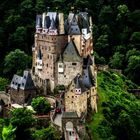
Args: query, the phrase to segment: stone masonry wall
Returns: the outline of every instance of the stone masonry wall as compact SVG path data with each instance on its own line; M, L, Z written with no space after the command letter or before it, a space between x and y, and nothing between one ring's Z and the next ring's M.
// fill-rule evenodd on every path
M64 73L58 73L58 83L59 85L63 85L68 86L77 74L82 72L82 66L81 62L75 62L77 63L69 62L64 62Z
M87 112L87 94L86 92L81 94L82 95L79 95L75 94L75 91L74 93L72 89L66 93L65 98L65 111L67 112L76 111L79 117L80 117L82 112L85 112L83 113Z

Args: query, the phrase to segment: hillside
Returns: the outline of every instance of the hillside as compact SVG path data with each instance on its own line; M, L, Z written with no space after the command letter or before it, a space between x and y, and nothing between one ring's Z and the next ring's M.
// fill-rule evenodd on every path
M99 98L98 107L98 113L93 116L92 120L88 126L91 131L92 137L96 140L136 140L140 139L140 115L139 117L140 111L140 101L133 96L132 94L127 92L127 89L131 89L136 88L138 87L125 77L114 72L99 72L98 75L98 94Z

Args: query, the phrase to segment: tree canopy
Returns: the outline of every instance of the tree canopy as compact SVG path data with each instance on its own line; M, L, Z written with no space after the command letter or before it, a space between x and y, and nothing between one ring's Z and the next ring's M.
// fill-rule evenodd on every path
M20 74L20 76L23 72L23 70L25 70L29 65L30 61L30 57L26 54L25 53L25 52L18 49L14 50L16 51L12 51L8 54L6 56L4 60L4 73L11 77L14 75L12 74Z
M48 114L51 109L51 106L47 99L44 97L38 97L33 99L31 104L33 108L36 112L36 113L40 115L43 114L41 115Z

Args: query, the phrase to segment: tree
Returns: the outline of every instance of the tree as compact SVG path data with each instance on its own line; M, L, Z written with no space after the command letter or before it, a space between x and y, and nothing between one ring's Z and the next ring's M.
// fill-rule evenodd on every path
M95 50L99 55L100 56L104 56L102 57L108 58L109 56L109 46L108 35L100 35L102 36L98 36L100 37L98 38L96 43L95 46Z
M30 128L32 128L33 124L35 124L36 121L35 120L33 117L33 113L32 111L25 108L17 108L19 109L15 109L11 111L11 116L12 116L10 120L10 124L14 127L16 127L15 133L16 137L16 139L14 140L26 140L24 139L28 140L31 140L31 133Z
M125 55L118 53L120 52L115 52L115 54L113 56L110 60L110 66L113 68L119 69L123 68L124 56Z
M36 3L35 8L36 12L42 14L45 10L46 5L45 4L45 0L37 0Z
M12 75L17 73L19 74L22 74L23 70L26 69L29 63L29 58L27 54L26 54L22 51L18 49L14 50L16 51L12 51L7 55L6 56L4 60L4 74L8 74L9 78L10 77L14 76Z
M126 59L128 62L130 57L135 55L136 56L140 55L140 51L138 51L138 50L134 48L135 49L129 50L126 54Z
M21 49L22 50L27 51L25 52L30 52L28 51L27 42L27 31L25 27L21 26L22 27L17 27L16 31L10 36L9 40L12 46L16 46L16 47Z
M34 132L33 136L35 140L58 140L59 139L57 135L58 135L56 131L53 127L49 125L47 128L43 128L35 131L35 134Z
M97 52L94 51L95 63L95 64L99 64L104 65L106 64L105 58L104 57L100 57L97 53Z
M33 108L36 112L36 113L40 115L41 114L45 114L49 113L49 112L51 109L51 105L50 104L45 97L38 97L34 99L33 99L31 104Z
M136 48L140 50L139 48L140 46L140 32L135 32L131 35L130 39L131 43L135 45Z
M2 132L2 136L3 140L15 140L16 137L15 132L16 128L12 128L14 127L11 125L7 126L4 126Z
M5 78L0 77L0 91L1 91L5 90L5 86L9 84L9 80Z
M140 74L140 55L136 56L135 54L134 56L130 56L128 61L128 65L125 71L128 77L129 78L134 82L139 84L140 82L140 78L139 80Z
M104 5L101 9L100 11L99 18L99 22L102 24L107 24L111 25L112 24L112 20L111 20L113 16L113 10L111 6L109 4L108 6Z
M121 20L127 16L128 16L129 10L127 6L128 5L122 4L124 5L120 5L117 7L118 11L117 20Z

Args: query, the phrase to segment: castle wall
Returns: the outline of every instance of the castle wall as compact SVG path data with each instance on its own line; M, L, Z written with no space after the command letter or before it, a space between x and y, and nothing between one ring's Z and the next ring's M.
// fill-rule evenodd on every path
M16 90L12 88L11 89L10 93L11 101L12 103L16 103L22 105L24 104L29 96L32 98L34 98L36 94L36 91L34 90L24 90L18 89L20 90Z
M64 72L63 73L59 73L58 71L58 83L59 85L63 85L68 86L77 74L82 72L82 63L80 62L64 62Z
M97 94L97 88L96 87L92 87L90 90L90 94L91 94L90 98L91 104L90 102L92 110L96 112L96 114L98 110L97 109L97 97L98 99Z
M87 112L87 94L89 94L89 93L88 91L81 94L75 94L74 89L72 84L71 86L65 95L65 111L68 112L77 112L78 116L80 117L82 112L85 113Z
M44 34L36 34L35 39L35 70L36 80L40 79L40 82L38 82L38 85L41 86L44 80L49 79L50 79L50 83L52 88L54 87L55 71L55 64L58 58L58 57L62 52L62 51L66 45L68 41L67 39L68 39L66 35L52 35L52 36ZM37 66L38 52L40 48L42 55L42 65L40 69L39 70Z

